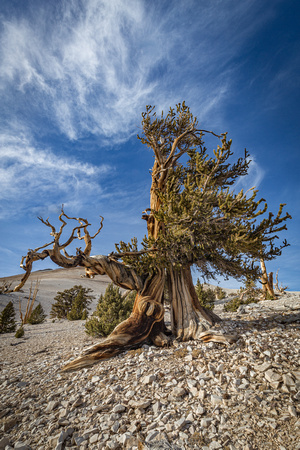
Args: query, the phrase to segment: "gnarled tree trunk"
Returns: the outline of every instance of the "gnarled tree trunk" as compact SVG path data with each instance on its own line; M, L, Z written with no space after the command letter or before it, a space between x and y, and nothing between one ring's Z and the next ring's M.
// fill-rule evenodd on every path
M130 348L134 348L149 339L157 346L169 345L170 339L165 333L163 297L165 284L166 270L158 267L154 273L139 274L135 269L118 261L120 254L90 256L92 239L87 230L88 222L81 218L69 218L63 210L59 218L62 224L58 233L48 220L39 219L51 229L51 235L55 237L52 242L34 250L29 250L26 257L22 257L21 265L26 271L25 275L15 290L20 289L29 277L33 262L48 257L55 263L61 267L68 268L80 266L93 273L101 275L107 274L116 285L127 290L136 290L137 294L132 312L129 318L117 326L109 336L104 341L89 348L79 357L62 368L63 371L75 370L93 364L98 361L108 358ZM228 342L229 340L206 331L210 326L220 319L214 314L201 307L194 288L189 267L176 271L172 267L168 271L168 284L171 298L172 320L172 326L174 337L183 340L198 338L205 341ZM78 221L80 225L74 228L70 237L63 245L59 242L66 223L65 219ZM67 255L66 248L75 238L84 239L86 247L84 251L78 250L75 256ZM157 236L164 226L156 221L155 216L151 211L149 225L150 235ZM102 226L103 217L99 229L94 236L99 233ZM84 237L79 233L84 230ZM151 253L154 249L145 250ZM45 248L52 244L52 248ZM155 207L160 207L158 202Z
M179 270L170 268L168 272L168 287L171 304L171 321L173 335L184 341L198 338L201 333L207 330L213 325L221 320L217 315L201 306L194 287L190 267L186 267Z
M145 341L149 337L155 344L160 346L165 344L166 337L163 333L164 309L162 302L164 283L164 271L160 270L155 274L146 278L143 283L143 279L137 276L135 281L131 276L133 274L122 264L102 256L96 259L97 263L93 268L101 273L104 268L114 283L120 286L138 290L134 305L133 310L129 318L118 325L108 337L104 341L89 348L80 356L62 368L62 371L69 371L74 370L91 365L99 361L116 355L128 349L136 347Z

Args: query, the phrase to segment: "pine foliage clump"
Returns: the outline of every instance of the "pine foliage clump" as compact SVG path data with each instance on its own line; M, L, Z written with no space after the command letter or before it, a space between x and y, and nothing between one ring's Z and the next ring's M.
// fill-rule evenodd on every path
M198 278L195 288L196 293L198 297L200 304L207 309L212 310L214 309L215 295L214 291L210 288L206 289L205 291L202 284L201 284L199 279Z
M215 289L216 298L219 300L221 300L225 298L226 296L226 292L219 286L218 285Z
M248 277L244 281L244 287L239 288L239 297L235 297L224 306L224 310L227 312L236 312L241 305L247 305L251 303L257 303L262 292L262 291L255 286L255 282Z
M67 319L72 321L73 320L86 320L87 316L87 307L84 290L80 289L73 301L72 306L70 311L67 315Z
M32 324L32 325L36 324L40 324L44 322L46 317L46 315L43 308L41 304L39 303L32 312L26 323Z
M227 312L236 312L241 305L247 305L251 303L256 303L260 300L253 298L247 298L244 300L238 297L234 297L234 298L224 305L224 310Z
M111 284L107 288L104 295L100 296L96 309L91 318L85 323L86 333L93 336L106 336L110 334L118 324L129 317L132 310L136 294L134 290L124 298L121 293L119 288Z
M21 325L20 328L19 327L15 334L15 337L18 338L18 339L23 337L25 333L23 325Z
M67 289L62 292L58 292L55 298L54 297L55 302L52 306L50 316L52 318L75 320L85 319L87 317L87 313L89 309L89 305L94 297L94 296L89 293L93 291L89 288L85 288L81 285L74 285L71 289Z
M14 307L12 301L10 301L3 310L1 314L0 315L0 334L13 332L16 330L15 313Z

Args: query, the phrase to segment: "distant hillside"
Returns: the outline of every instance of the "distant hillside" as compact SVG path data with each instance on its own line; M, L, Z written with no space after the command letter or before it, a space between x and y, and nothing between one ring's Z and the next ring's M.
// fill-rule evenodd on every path
M49 314L53 300L58 291L62 291L71 288L75 285L81 285L86 288L90 288L95 296L95 299L91 306L92 310L94 310L100 294L104 293L106 288L111 281L107 275L97 276L93 279L81 278L84 273L84 268L72 268L70 269L57 269L53 270L49 269L32 272L27 282L21 292L17 292L3 295L0 295L0 310L2 310L11 299L14 304L16 312L19 310L19 300L21 300L22 311L25 312L31 282L34 288L36 282L39 281L39 288L36 300L37 303L41 303L46 313ZM23 274L13 276L0 278L0 284L4 281L12 283L12 289L20 282ZM15 316L18 317L18 312Z

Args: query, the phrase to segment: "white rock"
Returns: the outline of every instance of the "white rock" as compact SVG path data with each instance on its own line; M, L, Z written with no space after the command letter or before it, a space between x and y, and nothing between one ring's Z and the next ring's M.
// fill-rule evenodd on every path
M29 450L30 448L30 446L25 443L19 441L14 444L14 449L19 450Z
M267 381L272 382L279 382L282 378L283 377L279 374L270 369L266 371L264 375L267 380Z
M256 366L255 365L256 370L258 370L260 372L264 372L266 371L272 367L272 364L268 362L264 362L263 364Z
M217 405L221 403L222 403L223 399L223 398L214 394L212 394L211 397L211 402L213 406Z
M201 406L198 406L196 410L196 414L201 415L203 415L205 413L205 409Z
M98 441L99 435L100 434L93 434L89 439L89 443L92 444L96 443Z
M156 376L154 375L147 375L149 376L145 376L142 381L145 384L149 384L155 381L156 381Z
M217 441L212 441L209 445L209 449L212 450L218 449L222 448L222 445Z
M118 421L116 421L111 428L111 429L113 433L117 433L120 427L120 422Z
M185 395L186 394L186 390L182 387L176 386L172 391L172 395L175 397L181 397Z
M292 405L289 405L288 408L288 410L291 416L293 417L297 417L297 412L296 408Z
M126 445L129 441L132 435L132 434L127 432L127 433L122 434L120 437L120 443L125 447Z
M160 410L161 406L161 404L158 400L157 403L156 401L152 408L153 410L154 415L157 415L159 410Z
M47 406L45 410L46 413L51 412L56 408L59 406L59 402L57 401L50 401Z
M152 430L151 432L150 430L150 434L149 432L146 437L145 442L148 442L146 443L153 441L158 436L159 432L158 430Z
M200 389L199 392L199 398L200 400L204 400L206 396L206 391L204 389Z
M102 379L98 376L93 376L91 380L92 383L96 383L100 381Z
M126 409L126 407L125 406L121 404L117 404L113 409L113 412L116 413L121 413L125 411Z
M175 427L177 430L181 430L188 422L187 421L184 417L182 417L177 421L175 423Z
M211 422L211 419L209 418L202 418L201 421L201 427L204 428L208 428Z
M290 386L294 386L295 384L294 380L293 379L290 375L286 374L283 374L282 376L282 380L285 385Z

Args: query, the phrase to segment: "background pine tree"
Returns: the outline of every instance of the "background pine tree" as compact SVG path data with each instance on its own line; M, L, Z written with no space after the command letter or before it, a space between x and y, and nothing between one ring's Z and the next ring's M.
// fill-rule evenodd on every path
M27 319L27 323L34 324L39 324L44 322L46 317L46 315L43 308L41 304L38 304L34 310L32 312L28 320Z
M73 307L73 311L71 316L76 317L77 312L79 307L78 304L79 302L77 298L77 306L73 306L73 304L79 293L80 295L82 309L82 313L80 317L84 314L84 310L89 310L88 306L91 302L94 296L89 293L93 291L89 288L85 288L81 285L74 285L71 289L67 289L62 292L58 292L55 298L54 297L55 302L51 308L50 317L52 318L67 319L70 314ZM69 319L72 320L77 320L75 319Z
M110 284L107 288L104 295L100 296L96 309L91 318L85 323L86 333L95 336L106 336L110 334L118 324L129 317L132 310L136 294L134 290L124 298L121 293L120 289L112 284Z
M23 337L25 333L23 325L21 325L21 327L16 331L15 335L16 339L17 337L18 339Z
M85 320L87 317L87 305L85 297L84 289L80 289L78 293L74 299L72 303L72 306L70 311L67 315L67 319L70 320Z
M3 310L0 316L0 334L14 332L16 329L15 316L15 312L14 307L12 301L10 301Z
M199 299L200 304L207 309L212 310L214 309L214 304L216 296L213 290L209 288L205 291L202 284L201 284L199 279L197 279L197 282L195 286L195 290L197 295Z

